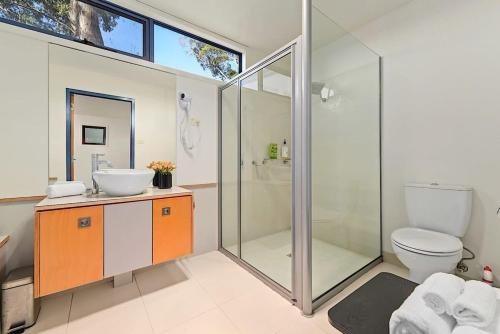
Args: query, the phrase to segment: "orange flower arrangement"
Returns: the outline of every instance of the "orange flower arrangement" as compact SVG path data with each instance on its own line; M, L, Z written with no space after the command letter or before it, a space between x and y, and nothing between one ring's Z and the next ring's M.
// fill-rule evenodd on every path
M146 167L152 169L156 172L163 174L171 173L172 172L176 169L176 165L173 163L169 161L153 161Z

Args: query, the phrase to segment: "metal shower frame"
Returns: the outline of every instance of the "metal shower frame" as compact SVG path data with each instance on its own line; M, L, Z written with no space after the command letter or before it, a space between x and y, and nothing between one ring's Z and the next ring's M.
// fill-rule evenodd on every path
M373 267L382 262L381 240L379 256L369 263L317 298L313 300L312 289L312 245L311 150L311 112L312 30L312 0L302 0L302 35L268 56L258 63L249 68L219 88L219 115L218 124L220 132L218 138L218 183L219 250L224 254L246 269L264 283L302 310L303 316L311 316L316 309ZM241 95L241 81L257 72L287 54L291 54L292 100L292 157L292 222L292 290L289 291L241 258ZM220 184L222 177L222 94L223 90L234 85L238 88L237 103L237 154L238 158L235 162L237 170L237 182L238 196L237 201L238 223L238 256L224 249L222 243L222 188ZM382 62L381 57L379 61L380 77L380 90L382 90L382 78L381 74ZM379 117L379 126L381 126L381 114L382 100L380 94ZM382 224L380 215L380 229Z

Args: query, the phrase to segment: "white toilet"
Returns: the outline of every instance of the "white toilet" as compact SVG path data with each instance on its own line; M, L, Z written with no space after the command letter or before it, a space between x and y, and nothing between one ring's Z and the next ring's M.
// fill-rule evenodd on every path
M391 236L393 249L399 259L410 271L409 279L417 283L421 283L430 275L437 272L453 272L462 257L463 245L459 238L464 236L470 221L472 204L472 188L463 186L432 184L419 184L414 183L405 185L405 194L407 213L411 227L403 228L394 231Z

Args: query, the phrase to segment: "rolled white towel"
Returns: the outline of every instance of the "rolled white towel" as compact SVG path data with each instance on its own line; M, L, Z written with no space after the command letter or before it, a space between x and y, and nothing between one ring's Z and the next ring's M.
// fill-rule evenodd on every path
M500 302L497 298L497 303L496 312L494 318L492 322L488 327L484 328L479 328L472 326L458 326L453 330L452 334L500 334Z
M484 328L489 326L495 317L497 305L496 291L490 286L482 282L470 280L472 281L466 281L463 293L456 299L452 306L453 314L459 326L471 326L479 328Z
M450 315L452 314L452 304L461 294L464 290L465 282L462 278L451 274L441 273L437 273L430 276L422 285L424 290L423 297L425 304L438 314L446 313Z
M452 332L452 334L491 334L487 332L475 327L469 326L457 326Z
M426 306L423 300L422 296L425 289L419 285L414 291L401 306L401 307L392 314L389 325L391 334L450 334L455 324L455 320L450 316L446 314L439 315Z
M48 186L46 192L48 198L54 198L70 196L85 194L86 188L83 182L79 181L70 181L68 182L58 182Z

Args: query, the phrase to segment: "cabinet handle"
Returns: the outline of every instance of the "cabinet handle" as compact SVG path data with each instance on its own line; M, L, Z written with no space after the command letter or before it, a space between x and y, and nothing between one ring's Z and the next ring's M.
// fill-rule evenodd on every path
M83 218L78 218L78 227L81 228L87 228L91 226L91 217L81 217Z
M164 207L166 208L162 208L162 216L169 216L171 212L171 208L169 207Z

